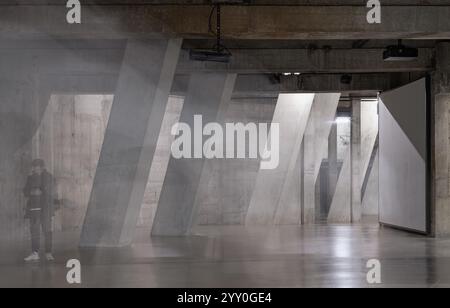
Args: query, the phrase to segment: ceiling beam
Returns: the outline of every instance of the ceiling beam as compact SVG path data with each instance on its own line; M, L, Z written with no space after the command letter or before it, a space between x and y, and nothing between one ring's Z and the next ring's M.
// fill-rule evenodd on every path
M225 38L244 39L395 39L399 38L420 39L450 39L450 5L432 6L412 5L382 6L382 23L375 25L368 24L366 17L368 10L365 6L365 1L360 1L361 5L327 6L319 5L301 6L269 5L247 6L223 6L223 34ZM65 38L119 38L165 36L175 36L189 38L210 37L208 23L211 7L207 5L141 5L137 4L123 5L83 5L81 25L69 25L66 21L66 6L52 5L2 5L0 7L0 38L34 38L38 37Z
M416 61L406 62L385 62L382 58L382 49L333 49L329 50L287 49L242 49L238 50L231 50L233 54L232 61L227 64L208 62L191 61L187 49L181 52L176 74L189 74L193 72L224 72L244 74L251 74L297 72L304 73L363 73L426 72L434 70L433 59L434 49L420 49L419 57ZM8 67L11 74L17 71L29 72L31 68L37 72L45 74L53 74L61 72L69 72L73 74L118 74L123 58L123 48L108 48L54 49L16 49L0 48L0 67Z
M271 5L280 6L361 6L361 0L242 0L243 5L260 6L269 6ZM139 5L207 5L211 4L211 0L82 0L81 2L85 5L128 5L130 4ZM409 5L420 6L440 6L449 4L449 0L388 0L390 1L385 3L382 5L389 6ZM54 5L65 6L65 2L60 0L2 0L1 5ZM235 4L238 2L232 0L230 2ZM226 4L226 0L222 1Z
M318 50L298 49L241 49L239 50L231 50L233 56L231 62L227 64L220 63L191 61L187 50L181 53L177 71L179 73L188 73L193 71L214 72L222 71L239 73L243 74L256 73L281 73L285 72L318 73L366 73L399 72L430 71L434 69L432 58L433 58L433 49L419 49L419 59L409 62L389 62L383 61L383 49L334 49L328 50L322 49Z

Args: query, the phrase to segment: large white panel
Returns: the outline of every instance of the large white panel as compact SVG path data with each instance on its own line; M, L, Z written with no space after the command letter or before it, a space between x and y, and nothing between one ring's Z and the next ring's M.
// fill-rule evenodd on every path
M380 133L379 174L380 222L397 227L423 232L427 232L427 159L426 120L427 112L426 107L427 99L425 79L381 95L380 102Z

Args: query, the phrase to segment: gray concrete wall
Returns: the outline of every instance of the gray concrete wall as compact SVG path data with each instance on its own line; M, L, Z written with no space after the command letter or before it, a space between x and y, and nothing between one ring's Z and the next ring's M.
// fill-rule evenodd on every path
M174 137L171 133L172 126L178 122L179 120L184 101L184 97L170 96L168 102L156 148L150 171L149 177L138 221L137 226L141 227L150 228L152 227L159 199L163 185L167 169L171 154L170 150Z
M24 218L25 199L22 192L27 176L30 171L30 166L33 155L31 139L35 128L36 119L32 112L36 102L33 97L28 84L20 81L8 81L3 78L0 84L0 194L0 209L1 213L0 218L0 240L13 241L17 241L23 239L26 235L26 222Z
M108 124L86 216L80 243L81 246L95 247L102 246L113 247L131 244L148 180L151 164L156 147L174 76L182 40L154 39L156 40L129 40L127 46L116 89L110 119Z
M310 117L309 117L304 140L304 182L303 211L302 215L303 219L303 223L308 224L314 223L316 215L315 210L317 198L316 197L316 186L321 166L323 160L328 158L328 150L329 136L334 122L339 101L340 94L316 94L314 100ZM338 158L342 156L341 143L337 143L337 152Z
M198 208L195 225L243 225L251 199L259 169L260 161L257 159L234 159L232 160L214 160L211 173L202 187L200 187L197 198ZM225 113L224 122L240 122L246 124L250 122L259 123L271 123L276 103L276 99L267 98L269 99L260 98L258 99L235 99L231 100Z
M369 176L367 185L364 196L362 202L362 216L372 216L378 218L379 212L379 173L378 171L379 167L378 150L375 159Z
M180 122L190 130L188 137L191 147L190 158L184 157L176 158L172 156L168 166L152 229L152 236L183 236L190 232L197 209L196 196L199 188L206 159L202 153L193 154L197 147L203 152L203 138L203 125L213 122L217 122L219 111L230 102L236 78L235 74L198 73L191 76L188 88L180 118ZM196 127L195 117L202 116L202 127ZM182 132L183 136L189 132Z
M370 165L376 143L378 132L378 101L364 101L363 99L361 106L361 179L360 184L361 190L365 189L363 197L362 195L362 216L378 216L378 152L375 154L376 156L372 163L374 165L370 166ZM365 188L364 187L364 182L367 181Z
M289 173L298 158L300 148L307 125L314 99L314 94L281 94L278 99L272 123L279 123L279 164L274 170L259 170L257 180L246 218L246 225L274 225L277 211L280 206L280 201L283 191L283 187L287 180L291 180L289 177Z
M337 118L337 154L338 162L342 163L332 200L328 217L328 223L350 223L352 220L352 161L351 132L351 122L345 118Z
M5 237L15 240L20 240L28 236L28 222L23 219L25 201L22 195L22 189L30 169L31 160L39 155L39 149L49 150L44 146L39 146L37 137L33 138L47 108L52 92L65 93L111 93L105 90L105 84L110 85L110 72L117 72L116 67L122 57L121 48L105 49L87 48L73 49L74 45L68 46L53 40L45 40L44 43L35 41L39 46L32 47L33 42L28 41L17 44L1 44L0 49L0 159L0 190L1 194L0 203L0 238ZM47 49L47 43L52 47ZM52 167L52 161L47 163Z
M33 156L42 158L46 161L49 171L54 175L57 186L57 196L62 202L60 210L55 213L55 230L67 230L80 229L85 215L89 199L107 124L112 104L113 96L101 95L53 95L38 129L32 141L33 147Z

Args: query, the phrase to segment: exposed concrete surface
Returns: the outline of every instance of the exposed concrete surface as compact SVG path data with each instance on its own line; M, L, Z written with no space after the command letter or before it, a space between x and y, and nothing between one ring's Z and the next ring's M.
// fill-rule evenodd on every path
M297 161L300 147L306 127L308 116L309 118L314 98L314 94L280 94L274 114L272 123L279 123L279 163L278 167L272 170L260 170L258 176L256 184L246 218L246 225L270 225L274 224L277 210L280 205L279 202L282 195L284 182L289 179L289 172Z
M170 91L181 45L181 40L133 40L128 42L109 121L95 178L89 205L84 224L80 245L85 246L113 246L130 244L132 239L138 218L148 179L149 173Z
M371 157L373 150L378 134L378 101L364 101L363 99L361 106L361 170L362 180L364 180L364 177L368 169ZM361 187L363 183L361 180Z
M168 167L152 230L152 236L182 236L188 234L193 222L193 215L196 211L195 197L197 193L206 157L196 157L192 159L183 157L179 159L171 157ZM180 122L188 125L191 131L189 138L192 146L190 155L193 155L195 148L199 147L203 151L202 137L203 133L203 127L195 128L194 119L198 114L202 116L202 126L212 122L216 122L220 106L230 100L237 75L229 74L197 73L192 75L180 118Z
M171 133L172 128L179 120L184 101L184 97L170 96L168 102L167 107L162 124L158 140L149 175L149 178L144 197L143 203L141 209L137 226L142 227L151 228L156 212L159 199L163 185L168 165L171 155L171 147L174 137Z
M303 223L310 224L315 222L316 189L316 185L322 162L328 155L328 145L330 132L335 119L337 107L339 102L340 94L316 94L313 104L311 114L308 120L304 141L304 186L303 190L304 194L303 207Z
M433 51L430 49L420 49L418 59L412 62L389 62L383 61L382 53L382 49L291 49L231 49L233 56L229 64L225 66L219 63L203 62L199 62L189 61L189 51L183 51L180 56L180 64L177 69L177 73L182 74L190 73L195 71L216 72L232 72L244 74L249 74L273 72L300 72L304 74L313 73L362 73L369 72L373 73L392 72L423 72L433 70L432 55ZM381 84L381 81L373 85L367 85L369 89L373 89ZM334 89L330 88L322 91L331 91ZM364 83L362 79L359 83Z
M260 165L260 159L235 159L233 160L216 160L208 161L207 164L210 164L209 176L202 175L202 179L196 199L198 205L198 209L196 217L196 224L201 225L244 225L245 219L255 185ZM277 100L269 98L243 99L232 99L229 105L222 120L226 122L236 122L246 124L250 122L258 123L271 123L273 116Z
M17 56L12 53L7 56L0 57L0 145L0 208L2 213L0 217L0 238L12 238L19 239L24 236L24 212L25 200L22 193L23 186L30 171L30 166L33 155L32 138L38 127L50 98L50 93L45 79L40 80L37 73L33 68L32 55L22 56Z
M437 64L438 70L433 74L432 83L432 87L434 98L432 95L432 103L434 103L434 168L433 172L434 192L434 205L432 209L432 230L435 235L445 237L450 235L450 159L449 155L450 151L450 125L449 127L450 119L449 115L450 107L450 44L446 43L440 43L437 49Z
M378 151L371 167L369 166L378 134L378 101L364 101L363 99L361 106L361 180L360 184L363 191L364 181L367 180L367 185L363 196L362 197L362 215L377 216L378 214Z
M449 37L450 27L446 21L450 14L450 8L446 6L382 6L383 23L377 25L369 24L366 17L368 12L366 5L344 6L338 5L325 7L316 5L300 6L224 6L222 15L223 35L230 38L251 39L395 39L403 37L414 39L444 39ZM0 37L6 38L29 37L55 37L70 36L76 38L124 38L158 36L199 37L211 37L208 28L208 20L211 9L210 5L173 5L145 6L137 5L95 5L83 7L83 23L74 27L66 22L67 9L63 6L27 5L29 6L5 5L0 8Z
M351 202L351 196L352 192L351 179L352 174L351 171L351 148L352 147L348 146L341 171L340 172L333 199L331 205L328 217L328 223L349 223L352 221Z
M95 253L88 251L78 251L76 245L70 245L71 234L57 233L56 244L56 263L24 266L18 262L28 250L18 242L8 246L0 246L0 261L2 272L0 279L0 287L75 287L67 284L66 260L76 257L83 263L81 287L120 287L245 288L251 286L256 288L297 287L450 287L450 248L448 240L428 238L386 228L380 229L375 225L333 226L294 226L271 228L216 227L203 227L196 230L193 236L182 238L148 238L148 230L144 230L133 246L120 249L96 249ZM381 260L381 285L367 285L367 261L374 258Z
M39 157L46 162L48 171L53 174L57 188L57 197L60 201L60 210L56 211L55 224L56 230L79 230L82 225L88 204L102 144L112 105L113 96L109 95L52 95L40 125L32 141L33 145L33 157Z
M353 98L352 101L351 133L351 211L352 215L351 220L353 222L359 222L362 216L361 199L361 184L362 179L361 166L361 99L357 99Z
M379 178L379 156L377 151L369 177L365 193L362 202L362 216L379 216L379 182L378 184Z

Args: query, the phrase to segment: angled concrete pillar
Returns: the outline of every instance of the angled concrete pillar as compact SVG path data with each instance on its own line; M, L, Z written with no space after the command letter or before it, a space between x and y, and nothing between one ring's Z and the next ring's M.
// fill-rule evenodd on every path
M372 101L362 101L361 106L361 171L360 175L361 189L361 200L362 216L370 216L374 217L378 215L378 132L378 100Z
M336 187L328 216L328 223L350 223L352 219L351 200L352 187L351 182L351 148L350 145L346 151L345 150L344 162L340 172L338 181Z
M222 185L214 185L215 178L220 177L220 183L224 177L224 182L236 182L229 179L230 174L233 174L233 164L237 160L223 159L215 159L209 159L205 161L198 187L194 202L194 209L192 216L191 227L195 226L198 222L199 214L201 215L201 206L205 199L213 199L222 201L217 204L216 212L223 214L223 206L227 206L227 204L230 200L223 197L227 192L227 188ZM217 115L216 122L225 127L226 123L225 122L232 98L224 97L220 103L219 109ZM226 88L228 89L236 84L237 74L230 74L228 78ZM234 195L239 195L236 191ZM210 189L213 185L214 189Z
M181 40L164 40L132 40L128 42L120 73L110 117L108 124L82 232L80 246L123 246L131 243L143 198L151 164L174 75L181 45Z
M367 175L368 170L371 162L378 135L378 101L362 101L361 106L361 170L361 187L363 187L364 179Z
M176 159L171 157L167 171L156 214L152 230L152 236L182 236L189 233L195 211L195 200L206 158L201 157L189 159L188 158ZM199 132L194 130L194 116L198 115L202 115L203 125L212 122L216 122L220 108L225 105L231 98L234 87L236 75L223 73L218 74L214 73L194 73L190 78L188 89L180 119L180 123L186 123L191 129L192 152L197 147L203 148L202 140L196 136Z
M286 181L291 181L294 174L301 171L294 168L298 163L298 159L301 144L306 127L307 120L310 114L311 108L314 98L314 94L280 94L274 115L272 123L279 123L280 128L279 145L279 164L277 168L273 170L260 170L257 179L256 184L247 214L246 219L246 225L274 225L278 209ZM294 205L294 219L300 218L300 204ZM288 182L287 189L291 186ZM284 217L285 214L280 213Z
M340 169L338 178L334 192L328 215L328 223L350 223L352 220L352 152L353 148L351 144L352 140L351 131L352 127L351 119L348 117L337 117L336 121L337 127L337 155L338 163L342 164Z
M352 101L352 108L351 131L351 178L352 192L351 194L352 222L360 222L362 214L361 195L361 150L361 99L354 98Z
M303 139L295 144L294 154L292 155L297 159L292 159L288 171L277 209L274 223L277 225L297 225L301 224L301 213L302 209L301 204L301 187L302 161L301 144Z
M308 124L305 136L304 179L304 195L303 206L304 210L303 217L303 224L315 223L315 208L316 204L315 200L316 188L316 184L319 174L322 162L328 156L328 141L331 129L335 118L336 112L340 97L340 94L334 93L329 93L325 94L316 94L315 97L311 114Z
M327 204L328 206L327 211L330 208L334 195L336 189L336 185L338 180L339 173L337 157L337 124L333 122L331 129L329 137L328 158L329 167L328 170L328 197Z
M314 148L314 172L313 176L315 184L318 177L322 160L327 157L328 136L335 116L340 94L326 93L316 94L315 95L310 115L310 119L314 126L314 131L311 125L308 135L312 140ZM293 156L298 158L291 161L286 180L283 185L283 189L277 210L275 224L297 224L301 223L301 209L306 209L306 221L315 221L310 216L315 214L309 205L306 208L301 206L302 200L300 185L301 185L301 170L303 166L301 165L302 157L298 154L304 138L297 141L294 151ZM311 155L307 157L313 158Z

